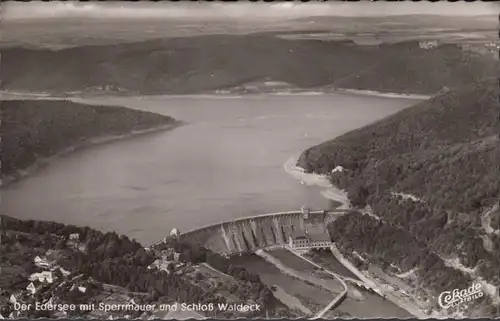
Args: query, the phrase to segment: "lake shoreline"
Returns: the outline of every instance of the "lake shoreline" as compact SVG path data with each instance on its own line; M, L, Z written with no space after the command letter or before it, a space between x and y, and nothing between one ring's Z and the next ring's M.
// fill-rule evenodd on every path
M122 135L109 135L91 138L65 148L64 149L49 157L39 158L31 165L26 168L18 170L15 173L2 176L0 180L0 190L8 187L41 170L55 161L72 153L81 150L94 146L104 144L148 134L171 130L186 124L186 122L176 120L174 123L158 126L140 130L136 130Z
M341 94L352 94L364 96L382 97L387 98L406 99L425 100L430 99L433 95L408 94L395 93L391 92L384 92L372 90L364 90L354 89L342 88L338 88L333 91Z
M10 91L8 90L0 91L0 100L18 99L67 100L83 99L105 97L130 98L134 99L149 98L208 98L231 98L235 99L239 98L255 96L281 96L285 95L296 96L306 96L328 94L342 94L375 97L391 98L398 99L404 99L425 100L429 99L434 95L407 94L392 92L386 92L371 90L365 90L346 88L333 88L329 89L321 88L305 88L291 91L267 91L247 93L219 93L215 92L209 93L205 92L201 93L185 94L141 94L129 92L119 93L115 92L105 93L93 93L78 92L62 94L49 93L45 92L35 93ZM1 97L5 95L8 97Z

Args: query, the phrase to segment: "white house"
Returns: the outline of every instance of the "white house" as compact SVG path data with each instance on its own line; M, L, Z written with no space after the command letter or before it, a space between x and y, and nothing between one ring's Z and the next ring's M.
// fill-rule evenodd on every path
M423 49L433 49L438 47L439 46L439 42L436 40L433 40L429 41L420 41L419 43L419 47Z
M64 275L62 276L67 276L71 274L72 273L68 271L61 267L59 269L62 274Z
M27 289L32 295L36 293L40 288L39 285L37 288L33 282L29 282L31 283L27 286L26 290Z
M33 294L37 292L41 289L43 288L43 284L37 281L33 281L35 282L29 282L31 283L27 286L27 290L31 292Z
M64 318L66 317L68 313L65 311L58 311L53 315L57 318Z
M46 268L50 267L50 263L44 258L39 257L41 256L36 256L34 260L35 265L39 267Z
M169 265L174 263L172 262L174 261L168 261L164 260L156 259L152 264L147 267L149 269L153 269L153 268L164 271L168 273L170 273L170 271L168 269Z
M170 233L170 236L175 236L175 237L179 236L179 232L178 232L177 228L173 228Z
M11 319L15 319L19 318L20 312L21 311L14 311L10 313L8 318Z
M179 260L180 254L181 253L175 252L174 253L174 260L177 260L175 261Z
M49 283L53 283L53 281L54 279L51 271L44 271L40 273L33 273L29 278L30 281L34 281L36 280L42 283L46 282Z
M339 172L343 172L344 170L345 169L341 166L337 166L330 172L332 173Z
M69 235L69 239L73 241L78 242L79 240L79 233L73 233Z
M11 294L10 298L9 299L10 303L14 304L15 303L19 301L20 295L19 293L14 293L16 294Z

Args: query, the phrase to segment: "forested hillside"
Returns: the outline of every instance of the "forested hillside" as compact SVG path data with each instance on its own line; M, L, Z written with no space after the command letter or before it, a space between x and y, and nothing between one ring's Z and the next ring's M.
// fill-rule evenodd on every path
M298 164L307 171L328 174L335 185L347 190L349 198L353 205L360 207L367 205L387 224L400 228L414 241L415 250L396 252L385 245L383 253L375 245L400 242L398 233L365 233L366 242L351 242L342 236L350 234L350 230L358 227L349 220L359 220L355 217L346 217L343 225L331 226L337 242L353 249L376 256L387 263L398 262L405 271L415 265L423 267L424 282L437 291L454 286L455 279L447 277L440 278L440 283L430 284L443 270L443 262L451 263L451 259L458 258L465 268L475 269L472 275L487 280L492 284L500 287L500 277L498 209L500 178L497 171L500 160L500 147L498 133L498 83L492 79L461 87L430 99L370 125L348 133L333 140L310 148L301 155ZM426 260L425 256L436 254L442 258L441 267L434 260ZM345 167L347 171L330 173L338 165ZM365 224L380 224L375 220ZM420 251L429 253L422 257Z
M28 100L9 100L0 102L0 114L2 122L0 129L0 134L2 138L0 145L1 151L1 177L17 174L16 172L34 164L38 159L52 156L68 147L78 147L92 139L127 134L132 132L177 124L173 118L153 113L134 110L122 107L102 106L94 106L75 103L68 101Z
M2 49L2 85L5 90L14 90L59 93L77 91L94 92L114 92L123 94L196 93L236 86L255 80L266 79L286 82L301 88L332 85L346 88L379 90L388 92L433 94L446 86L450 87L471 82L479 75L495 75L495 62L491 57L474 55L464 52L458 45L445 44L433 49L421 49L418 41L368 46L360 46L351 41L323 41L311 39L286 40L270 33L243 35L210 35L182 38L176 38L110 45L86 46L58 50L15 47Z
M296 316L278 301L257 275L253 275L240 266L229 266L224 257L203 248L195 248L172 239L154 249L146 249L136 241L112 232L105 233L86 227L80 227L45 221L19 220L8 216L0 215L0 266L3 272L0 276L0 316L7 317L13 310L13 306L8 300L11 294L26 292L22 302L37 301L41 303L53 299L53 304L99 303L107 296L102 296L106 288L123 289L122 294L134 299L137 303L173 302L200 303L205 304L212 303L255 302L261 305L261 311L248 316L264 317L266 313L274 317ZM182 269L189 264L191 269L204 262L208 262L214 267L235 276L236 285L232 294L227 296L221 295L221 289L197 273L195 279L188 269ZM29 275L51 269L54 281L41 287L33 297L25 289L30 282ZM169 248L181 254L176 265L172 263L167 271L147 267L162 256L161 251ZM54 317L54 312L29 310L24 312L20 317ZM44 267L38 266L34 260L37 256L47 259L48 266ZM69 316L87 316L90 311L70 311ZM219 312L219 316L225 318L234 318L237 312ZM85 286L89 290L82 292L74 289L73 285ZM135 311L132 317L139 317L142 313ZM208 312L207 316L214 316L212 312Z

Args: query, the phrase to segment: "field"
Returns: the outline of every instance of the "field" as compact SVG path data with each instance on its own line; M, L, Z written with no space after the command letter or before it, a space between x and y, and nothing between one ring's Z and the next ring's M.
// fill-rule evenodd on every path
M341 39L350 39L362 43L369 41L390 42L405 41L416 38L423 39L438 38L447 42L460 42L467 40L493 41L498 39L496 31L498 19L495 15L476 17L444 17L422 16L380 17L359 17L355 18L335 17L320 17L276 22L271 20L258 23L243 21L213 20L209 22L172 20L168 21L155 19L118 20L93 20L91 24L84 20L73 19L69 20L62 19L58 20L25 22L3 19L0 34L0 45L31 44L47 46L58 48L79 45L92 45L110 43L130 42L162 38L196 36L203 34L245 34L263 32L281 33L283 37L299 39L320 39L324 40ZM62 22L65 27L60 29Z

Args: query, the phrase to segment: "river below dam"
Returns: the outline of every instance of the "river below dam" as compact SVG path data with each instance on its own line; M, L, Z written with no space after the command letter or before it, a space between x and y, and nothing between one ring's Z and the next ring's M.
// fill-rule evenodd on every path
M165 114L188 123L173 130L147 134L91 147L72 153L53 162L45 168L1 190L1 212L22 219L50 220L70 224L83 225L107 231L113 230L147 244L161 239L175 227L180 231L251 215L299 209L303 204L319 210L329 207L327 186L319 184L304 184L290 173L296 158L307 148L379 119L418 102L414 99L388 98L347 94L304 94L300 95L257 95L237 97L201 96L97 97L72 99L77 102L122 106Z

